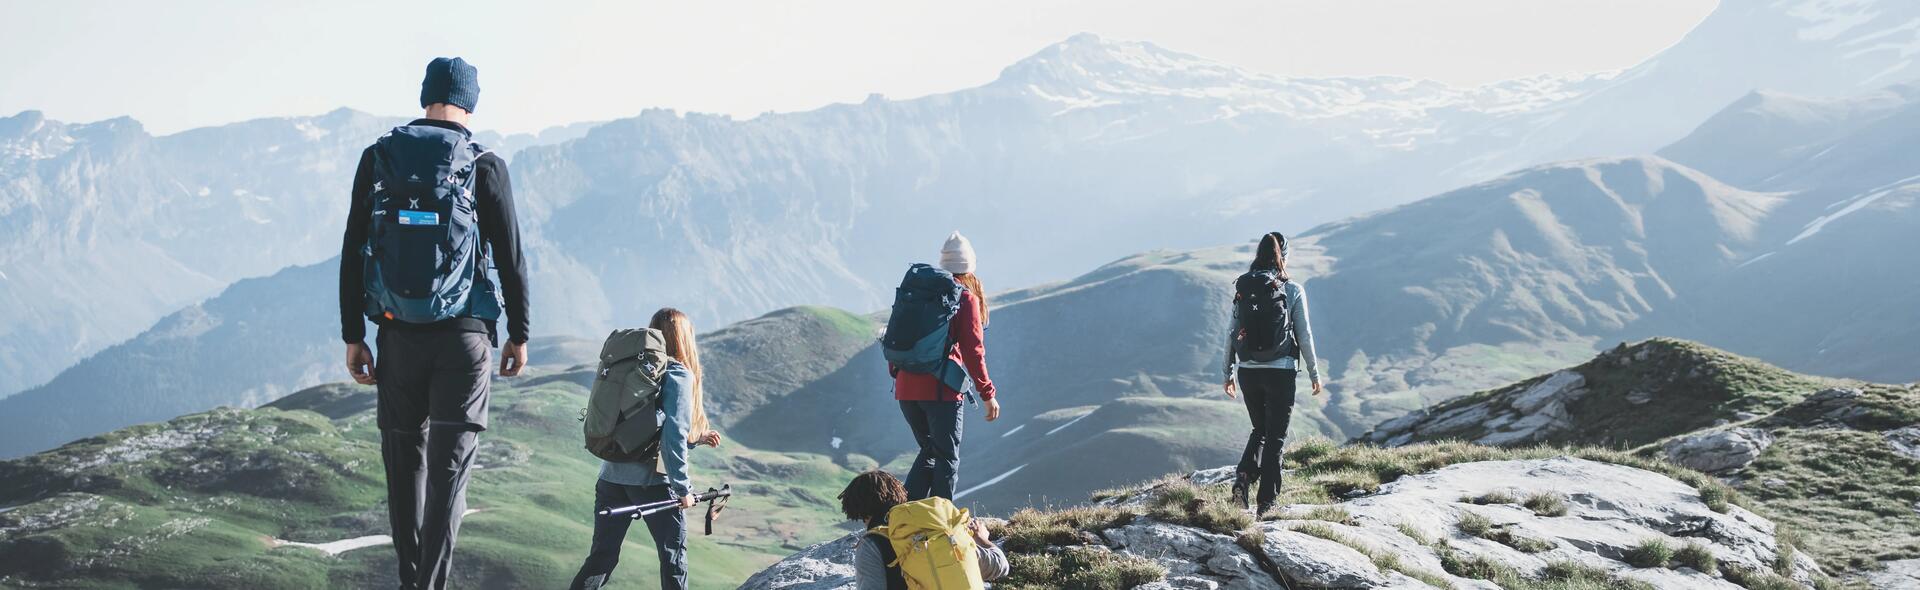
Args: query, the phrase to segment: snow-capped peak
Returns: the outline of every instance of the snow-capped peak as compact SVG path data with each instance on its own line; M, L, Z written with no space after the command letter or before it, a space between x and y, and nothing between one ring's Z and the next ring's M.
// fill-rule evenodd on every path
M1052 45L1006 68L988 90L1033 98L1057 116L1087 109L1118 108L1147 104L1166 105L1177 103L1187 119L1227 119L1249 114L1274 114L1306 120L1339 120L1360 126L1371 142L1408 149L1434 132L1437 116L1454 113L1481 119L1537 110L1578 96L1613 74L1542 75L1470 87L1458 87L1430 80L1391 76L1308 78L1268 74L1160 47L1150 42L1106 39L1086 32Z

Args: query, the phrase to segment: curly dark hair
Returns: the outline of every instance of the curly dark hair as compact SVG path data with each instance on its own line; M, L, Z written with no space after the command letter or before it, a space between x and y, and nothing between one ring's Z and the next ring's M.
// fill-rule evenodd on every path
M850 520L862 521L871 526L884 517L893 506L907 502L907 494L903 484L891 474L881 469L873 469L857 475L839 495L842 513Z

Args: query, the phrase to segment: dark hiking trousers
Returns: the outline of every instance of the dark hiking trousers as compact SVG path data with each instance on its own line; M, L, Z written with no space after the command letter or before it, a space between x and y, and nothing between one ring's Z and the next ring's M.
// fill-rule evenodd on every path
M491 347L488 334L456 331L413 331L382 328L377 337L378 420L387 481L389 514L401 588L437 589L446 587L457 533L466 508L465 493L479 432L487 427Z
M597 480L596 487L594 531L589 555L569 587L573 590L598 590L610 582L612 573L618 563L622 544L633 520L630 515L598 516L598 510L676 499L668 485L632 486ZM644 517L660 560L660 587L664 590L682 590L687 587L688 573L686 549L685 511L672 509Z
M1244 477L1256 479L1258 484L1256 505L1269 506L1274 502L1282 482L1282 453L1296 393L1296 371L1289 369L1265 368L1240 368L1238 384L1252 423L1252 430L1241 459L1236 469Z
M936 496L952 500L956 484L963 425L963 401L911 401L903 400L898 403L919 447L919 452L910 469L905 484L909 501Z

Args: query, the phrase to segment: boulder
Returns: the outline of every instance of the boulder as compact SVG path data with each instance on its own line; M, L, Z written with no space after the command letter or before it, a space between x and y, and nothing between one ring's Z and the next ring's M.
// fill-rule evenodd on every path
M1884 569L1867 573L1864 577L1866 582L1875 589L1887 590L1920 588L1920 559L1908 559L1881 563Z
M1914 425L1888 431L1883 434L1887 442L1896 453L1915 460L1920 460L1920 425Z
M740 586L740 590L829 590L854 588L854 568L852 563L855 546L862 533L855 532L830 541L808 547L756 574Z
M1168 570L1168 580L1177 588L1207 587L1225 590L1279 588L1279 584L1262 569L1256 558L1236 544L1233 537L1142 518L1127 526L1106 531L1101 535L1112 549L1153 558Z
M1387 585L1387 578L1367 556L1346 545L1286 529L1279 523L1268 522L1261 525L1266 538L1262 548L1269 560L1292 581L1309 587L1335 589L1379 588Z
M1756 460L1765 449L1772 444L1773 438L1767 431L1755 428L1735 428L1731 429L1705 432L1670 439L1663 446L1664 455L1671 462L1696 470L1709 473L1724 473L1742 468Z

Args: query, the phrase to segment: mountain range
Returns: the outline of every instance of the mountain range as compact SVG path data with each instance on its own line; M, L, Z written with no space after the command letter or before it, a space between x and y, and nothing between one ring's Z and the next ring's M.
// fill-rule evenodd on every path
M1667 335L1693 338L1803 371L1892 382L1920 379L1907 359L1920 345L1920 321L1884 321L1913 316L1900 295L1920 286L1902 254L1915 239L1911 184L1920 178L1910 139L1920 124L1910 87L1894 86L1849 98L1813 98L1759 91L1737 99L1656 156L1568 161L1533 167L1400 206L1329 223L1295 235L1292 267L1308 289L1331 387L1300 422L1302 428L1336 437L1359 435L1378 422L1475 390L1526 378L1583 359L1604 342ZM331 261L235 285L220 296L170 315L147 333L95 355L39 388L1 401L0 454L16 455L115 427L228 404L253 405L328 379L338 356L331 338ZM1245 245L1159 251L1122 258L1078 278L994 295L1000 329L990 331L999 380L1012 391L1046 391L1018 416L1089 416L1102 401L1135 394L1211 397L1224 338L1225 285L1249 256ZM723 119L655 113L595 127L576 140L521 151L515 174L528 179L528 220L535 245L537 321L542 333L578 333L641 322L654 305L713 305L734 295L768 304L802 290L792 279L883 294L884 270L845 272L835 281L814 273L776 273L768 280L738 280L771 261L700 262L733 246L683 249L674 255L631 249L648 240L616 240L607 248L592 245L615 227L587 228L622 216L618 188L646 167L618 163L644 153L683 158L660 143L698 125L738 126ZM791 448L816 450L835 436L882 461L900 450L896 421L880 411L842 435L800 434L830 423L828 411L848 406L843 391L885 391L870 349L799 396L795 411L818 419L767 423L765 444L792 432ZM645 218L659 231L691 232L689 239L782 224L726 220L760 201L793 208L817 202L761 194L722 208L687 196ZM811 242L754 250L781 257L838 256ZM869 248L873 268L898 267L913 257L895 248ZM1080 37L1041 56L1088 44L1146 48ZM987 264L995 263L987 244L1031 244L976 235ZM986 474L1007 473L1025 463L988 463ZM720 216L665 222L697 210ZM991 292L1006 283L983 269ZM546 195L577 195L557 208ZM732 236L755 239L769 235L757 229ZM691 294L711 282L725 289ZM781 219L808 219L795 209Z
M907 101L884 98L748 119L657 111L601 124L579 124L532 135L479 138L513 159L544 334L592 335L670 301L713 326L799 303L874 310L900 263L932 255L931 239L957 228L973 236L997 283L1018 286L1042 284L1145 249L1217 246L1225 236L1301 230L1565 157L1643 155L1672 141L1720 107L1759 87L1806 95L1851 95L1908 77L1896 49L1912 34L1891 26L1914 8L1898 2L1812 3L1725 4L1678 44L1633 68L1615 73L1541 76L1465 88L1396 77L1308 78L1270 76L1143 43L1077 35L1013 64L987 85ZM315 117L266 119L154 137L129 118L70 125L28 111L0 122L0 306L0 396L29 388L236 281L327 259L355 150L399 120L342 110ZM1758 47L1767 53L1736 68L1711 66Z

